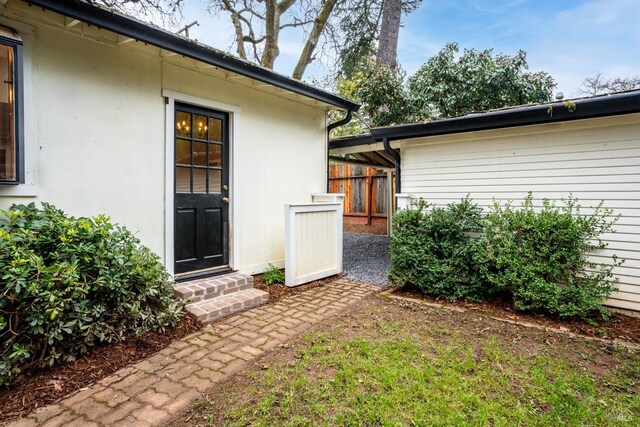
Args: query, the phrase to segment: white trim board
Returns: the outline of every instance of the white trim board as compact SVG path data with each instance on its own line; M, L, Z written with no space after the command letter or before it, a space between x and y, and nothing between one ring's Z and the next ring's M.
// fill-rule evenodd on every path
M166 99L165 118L165 237L164 252L165 266L169 273L174 276L174 175L173 170L174 166L174 133L173 124L175 112L175 101L179 102L229 113L229 150L230 166L229 176L230 184L229 195L230 199L229 208L229 216L230 220L229 229L229 266L235 271L240 264L239 233L236 232L234 225L239 224L239 215L240 209L236 195L239 194L235 186L240 181L237 175L238 171L235 146L240 142L240 119L241 107L166 89L162 89L162 96Z

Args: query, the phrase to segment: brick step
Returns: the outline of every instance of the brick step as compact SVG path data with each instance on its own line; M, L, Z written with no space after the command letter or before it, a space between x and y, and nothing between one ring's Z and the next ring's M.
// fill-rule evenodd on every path
M183 283L174 288L174 293L178 298L188 300L192 303L203 301L238 292L253 288L253 277L249 275L237 273L232 273L226 275L200 279L195 280Z
M224 295L211 299L204 300L186 305L185 309L197 317L200 322L207 323L212 322L223 317L265 304L269 299L269 293L257 289L252 288L240 291Z

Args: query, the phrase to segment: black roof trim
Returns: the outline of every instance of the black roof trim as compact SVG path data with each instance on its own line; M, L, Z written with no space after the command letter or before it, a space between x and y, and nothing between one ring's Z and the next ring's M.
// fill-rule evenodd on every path
M625 92L579 99L527 106L509 108L485 113L474 113L462 117L438 120L432 122L375 128L371 129L371 135L348 138L332 141L330 145L330 149L358 146L368 144L385 139L394 140L496 129L584 119L635 113L640 112L640 90Z
M266 83L331 105L353 111L357 111L360 105L352 101L333 94L243 60L237 58L210 47L182 37L117 12L100 7L83 0L24 0L29 4L79 20L84 22L184 56Z

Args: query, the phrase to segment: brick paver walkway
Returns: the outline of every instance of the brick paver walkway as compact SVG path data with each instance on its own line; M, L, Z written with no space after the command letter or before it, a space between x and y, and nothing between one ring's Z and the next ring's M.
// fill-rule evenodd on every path
M155 355L132 366L125 368L89 387L65 398L57 403L36 410L26 418L14 422L11 426L112 425L142 426L163 424L185 410L207 390L217 383L239 371L268 351L330 316L346 308L375 290L375 288L345 280L337 280L325 286L313 289L278 302L241 313L206 327L196 333L175 342Z

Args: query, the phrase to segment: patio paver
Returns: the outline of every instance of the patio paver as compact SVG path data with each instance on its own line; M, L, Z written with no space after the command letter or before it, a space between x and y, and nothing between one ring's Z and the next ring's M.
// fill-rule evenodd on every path
M343 310L377 289L341 278L328 284L271 304L237 314L217 323L209 325L199 331L172 344L149 358L121 370L91 386L66 397L56 403L36 410L27 417L14 422L9 426L114 425L160 425L170 420L176 415L186 409L206 391L219 382L238 372L270 350L327 318Z

